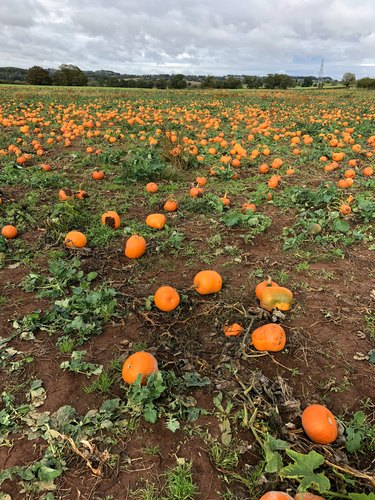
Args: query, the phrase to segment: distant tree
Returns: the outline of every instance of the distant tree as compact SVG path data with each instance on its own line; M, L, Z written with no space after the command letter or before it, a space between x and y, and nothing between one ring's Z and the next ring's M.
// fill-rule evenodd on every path
M303 81L302 82L302 87L311 87L313 85L313 81L312 77L304 77Z
M87 75L76 66L72 65L61 65L54 75L54 81L55 85L64 86L86 86L88 81Z
M203 88L215 88L216 79L213 76L209 75L207 76L206 76L202 79L201 86Z
M52 80L50 76L48 71L39 66L33 66L27 71L26 78L26 82L32 85L50 85L52 84Z
M187 83L185 79L184 75L180 74L176 74L171 77L168 83L168 87L172 89L184 89L187 87Z
M283 74L269 74L264 80L264 84L266 88L271 89L276 89L274 88L282 89L286 89L290 87L295 87L296 83L294 79L287 75Z
M230 76L224 80L223 83L223 88L230 89L238 89L242 88L242 80L233 76Z
M342 79L342 83L347 89L350 85L354 85L356 82L356 78L354 74L349 72L347 72L343 75Z
M370 89L374 90L375 88L375 78L364 77L366 78L359 79L356 83L358 88Z
M261 88L263 85L263 81L261 77L253 75L249 75L251 76L245 76L244 78L244 82L247 87L247 88L252 89L257 88Z
M168 82L167 81L165 78L157 78L155 81L155 87L158 89L166 89L167 87Z

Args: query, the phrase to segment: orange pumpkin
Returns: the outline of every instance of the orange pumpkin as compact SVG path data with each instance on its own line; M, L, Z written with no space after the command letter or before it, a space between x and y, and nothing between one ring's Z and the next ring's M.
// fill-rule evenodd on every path
M197 177L196 180L197 184L201 187L205 186L207 182L207 179L204 177Z
M231 325L230 326L226 325L223 326L223 331L226 336L237 336L241 334L244 330L244 328L239 324L235 323Z
M169 198L165 203L163 207L164 209L165 210L169 212L173 212L177 210L178 209L178 205L176 201L174 200L175 199Z
M248 211L252 211L254 214L256 211L256 205L254 204L246 203L242 205L241 211L242 213L246 213Z
M64 240L65 244L68 248L81 248L85 247L87 243L87 239L85 235L81 232L77 231L70 231L66 236Z
M292 292L288 289L284 287L277 286L275 287L265 287L260 294L260 306L266 310L271 311L276 308L282 311L287 311L291 309L292 302L293 296Z
M146 250L146 241L142 236L135 234L130 237L127 241L125 247L125 256L132 259L135 259L140 257L143 256Z
M176 309L180 302L180 297L177 291L173 287L169 286L162 286L155 292L154 299L155 306L160 310L166 312L172 311L172 310Z
M293 498L288 494L284 492L276 491L269 491L260 498L260 500L293 500Z
M219 198L221 202L222 202L224 206L229 206L230 204L231 203L229 198L225 195L224 196Z
M365 167L362 172L364 176L371 177L373 175L374 171L375 170L371 167Z
M189 192L190 197L194 197L193 198L202 196L203 194L203 190L200 188L196 187L192 187Z
M157 184L153 182L149 182L146 186L145 188L147 192L152 193L156 193L158 190L158 186Z
M18 233L18 232L15 226L11 225L7 225L2 228L1 233L4 237L8 239L12 239L16 237Z
M133 354L126 359L123 365L122 370L122 377L125 383L129 384L133 384L140 375L141 377L141 385L145 385L147 382L147 378L153 374L158 372L158 364L156 359L151 353L140 351Z
M280 351L285 347L286 341L286 337L284 329L280 325L273 323L269 323L258 328L252 332L252 343L256 350L263 351L267 351L276 352Z
M75 197L78 199L85 199L89 197L88 193L87 192L83 190L79 190L79 191L75 193Z
M265 174L269 171L269 167L268 165L264 163L265 164L260 165L259 167L259 171L261 174Z
M344 215L349 215L352 211L350 205L344 203L340 205L340 213Z
M97 170L92 173L92 178L95 180L101 180L105 177L105 173L103 171L99 171Z
M74 197L74 193L72 190L68 189L64 188L66 189L61 189L58 194L59 197L61 201L68 201L66 200L71 199Z
M337 424L334 415L324 405L314 404L307 407L303 412L301 417L302 421L302 426L305 432L312 441L319 444L328 444L332 443L336 440L338 433Z
M150 227L158 230L163 229L166 223L166 218L164 214L151 214L147 216L146 221L146 225Z
M272 287L278 287L279 285L271 280L271 277L269 277L268 280L266 280L260 283L256 286L255 291L256 296L260 301L261 295L262 293L265 288Z
M216 293L220 291L222 287L222 279L219 273L215 271L211 270L205 270L196 274L194 278L194 285L195 289L199 294L204 295L209 294Z
M107 211L102 215L101 220L102 224L108 226L112 228L117 229L120 227L121 221L119 215L114 211Z
M52 170L52 167L48 164L41 164L41 168L43 171L47 171L47 172Z

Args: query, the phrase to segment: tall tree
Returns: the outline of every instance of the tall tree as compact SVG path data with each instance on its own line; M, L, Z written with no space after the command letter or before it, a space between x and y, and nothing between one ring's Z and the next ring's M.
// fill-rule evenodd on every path
M86 86L88 81L87 75L76 66L72 65L61 65L57 71L54 76L54 84L61 86Z
M187 87L187 83L183 74L176 74L171 77L168 83L168 87L172 89L184 89Z
M263 85L263 79L260 77L255 75L251 75L249 76L245 76L244 78L244 82L247 87L247 88L251 89L256 88L261 88Z
M26 78L26 82L32 85L50 85L52 84L52 80L47 70L39 66L33 66L27 71Z
M354 74L349 72L347 72L343 75L342 79L342 83L347 89L350 85L354 85L356 81L356 78Z

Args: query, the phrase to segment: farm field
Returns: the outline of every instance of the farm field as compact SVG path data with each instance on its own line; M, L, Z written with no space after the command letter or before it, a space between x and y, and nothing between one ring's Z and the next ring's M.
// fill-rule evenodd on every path
M275 498L374 500L375 444L375 312L374 218L375 214L375 94L356 90L318 91L172 91L69 89L0 86L0 229L9 226L0 237L0 357L1 381L0 426L0 499L228 499L258 499L271 490L289 493ZM124 361L137 351L151 353L158 362L144 380L125 373ZM323 409L318 407L302 428L301 413L312 404L324 405L335 416L333 423L320 422ZM268 326L266 339L258 339L252 332L268 324L279 325L285 331L286 343ZM146 241L137 240L125 256L125 244L136 234ZM255 288L264 281L263 288L256 296ZM202 270L217 272L197 277Z

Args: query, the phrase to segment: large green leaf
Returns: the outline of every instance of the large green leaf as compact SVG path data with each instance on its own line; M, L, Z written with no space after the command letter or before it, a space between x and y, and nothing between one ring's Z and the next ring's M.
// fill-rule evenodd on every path
M324 457L313 450L306 455L299 453L291 449L287 449L286 452L294 462L294 463L287 466L280 470L280 477L285 478L292 478L297 480L300 482L299 491L306 491L310 488L317 490L321 493L330 490L330 480L322 473L316 473L315 470L324 463Z

